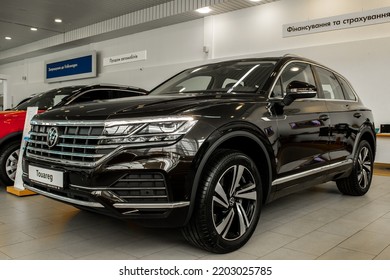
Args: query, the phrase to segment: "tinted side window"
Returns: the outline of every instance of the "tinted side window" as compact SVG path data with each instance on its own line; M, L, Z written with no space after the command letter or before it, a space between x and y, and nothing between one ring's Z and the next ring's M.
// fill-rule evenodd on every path
M80 96L76 97L78 98L71 103L78 102L76 103L83 102L88 102L96 100L103 100L110 99L111 97L111 90L93 90L85 93Z
M272 94L272 97L279 98L283 98L283 88L281 80L281 79L280 77L274 87Z
M117 98L132 97L137 95L136 93L129 91L118 90L114 90L113 89L111 98Z
M336 77L333 73L327 70L322 68L316 67L316 71L317 71L320 82L320 83L324 96L325 99L329 99L344 100L344 95L341 86Z
M355 95L353 90L347 81L346 81L341 77L338 76L338 79L341 85L344 92L345 98L348 100L356 100L356 95Z
M283 97L286 93L286 89L289 83L293 81L299 81L311 84L311 85L315 85L315 81L312 70L310 65L305 63L299 62L294 62L287 65L287 66L283 71L280 77L280 81L278 81L275 87L271 96L274 97ZM280 91L280 84L281 86L282 94Z

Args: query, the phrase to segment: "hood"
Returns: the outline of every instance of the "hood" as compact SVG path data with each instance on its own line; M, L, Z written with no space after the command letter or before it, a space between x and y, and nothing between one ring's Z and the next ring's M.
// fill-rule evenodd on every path
M7 118L20 117L18 116L23 115L27 112L23 110L19 111L9 110L7 111L0 111L0 118L3 119Z
M201 111L207 108L229 103L246 102L250 100L258 100L260 96L252 94L251 95L243 94L214 94L185 94L153 95L101 101L96 101L89 103L63 107L56 109L50 110L35 117L36 119L53 120L104 120L111 119L134 118L151 117L186 114L196 114L197 111Z
M26 111L1 111L0 114L0 139L12 133L13 133L24 130L23 129L26 115Z
M3 125L15 125L16 123L23 122L26 116L26 111L22 110L18 111L13 111L9 110L11 111L0 111L0 123Z

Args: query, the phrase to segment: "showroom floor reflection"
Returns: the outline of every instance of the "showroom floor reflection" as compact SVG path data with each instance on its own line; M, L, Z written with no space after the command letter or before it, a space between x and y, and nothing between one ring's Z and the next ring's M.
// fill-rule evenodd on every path
M372 188L365 197L352 197L341 195L333 183L323 184L278 200L264 207L257 230L248 243L238 251L224 255L214 255L191 246L184 239L178 229L159 229L145 228L130 222L121 221L101 215L86 212L38 195L20 198L6 193L4 187L0 187L0 259L53 259L57 260L84 259L94 260L103 259L274 259L300 259L304 260L319 259L390 259L390 194L390 177L376 175L373 179Z

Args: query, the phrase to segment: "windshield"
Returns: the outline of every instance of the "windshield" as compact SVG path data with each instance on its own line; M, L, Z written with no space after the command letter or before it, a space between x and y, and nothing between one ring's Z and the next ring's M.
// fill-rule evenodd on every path
M218 63L199 67L186 70L154 89L149 95L156 95L176 93L197 92L224 92L228 93L233 92L247 92L252 93L257 91L262 88L274 68L275 62L273 61L235 61Z
M73 86L71 87L66 87L58 89L51 90L43 93L38 94L30 99L30 100L24 102L20 104L13 109L17 110L27 110L28 107L38 107L39 110L46 110L56 105L64 98L78 91L82 86Z

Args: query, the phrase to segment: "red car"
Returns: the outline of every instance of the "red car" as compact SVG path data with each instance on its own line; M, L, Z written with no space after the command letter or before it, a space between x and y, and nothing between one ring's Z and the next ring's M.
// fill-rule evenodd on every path
M83 85L81 86L72 86L55 89L39 94L28 100L21 103L11 110L0 112L0 180L7 185L12 185L15 178L19 153L26 114L27 107L38 107L40 113L55 107L65 106L69 104L99 100L111 99L135 96L148 94L146 90L140 88L124 86L110 85L93 85L87 86Z

